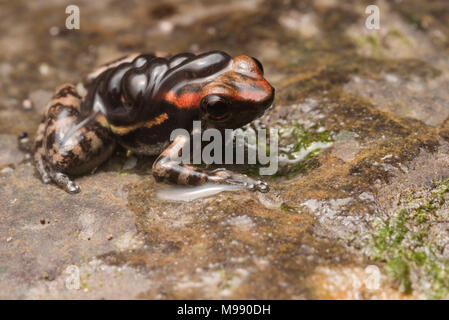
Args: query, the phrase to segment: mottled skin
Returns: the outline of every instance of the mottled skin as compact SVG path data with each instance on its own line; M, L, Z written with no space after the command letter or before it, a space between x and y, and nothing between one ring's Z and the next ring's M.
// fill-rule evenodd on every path
M223 52L215 51L199 55L184 53L168 59L147 55L136 54L127 56L103 66L86 77L87 95L83 100L73 85L67 84L58 88L37 131L34 152L36 167L45 183L53 182L71 193L79 192L80 188L68 177L92 171L111 155L117 143L138 154L159 155L153 165L153 174L157 180L167 180L178 184L197 185L208 182L217 183L236 184L252 190L268 191L266 183L221 169L209 172L182 164L175 160L188 139L180 135L170 145L170 135L173 130L182 128L192 132L193 120L202 120L202 128L233 129L243 126L261 115L271 105L274 98L274 90L264 78L262 66L256 59L244 55L233 58Z

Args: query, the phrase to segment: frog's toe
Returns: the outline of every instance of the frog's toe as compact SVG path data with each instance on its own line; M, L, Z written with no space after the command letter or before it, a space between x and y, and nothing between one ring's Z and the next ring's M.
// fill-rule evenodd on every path
M255 185L255 189L260 192L265 193L269 191L269 186L266 182L259 180L257 180Z
M248 177L249 181L245 183L246 188L251 191L258 191L264 193L268 192L269 191L269 187L267 183L263 181L259 180L255 181L249 178Z
M67 187L66 190L70 193L75 194L80 192L81 190L79 186L72 181L70 181L66 187Z
M212 176L208 180L216 183L224 183L228 184L241 186L246 189L252 191L257 191L265 193L269 191L269 187L267 183L263 181L259 180L255 180L245 175L239 174L234 173L228 170L220 168L212 171Z
M45 173L44 174L43 173L41 177L43 182L43 183L48 184L52 182L52 181L49 175Z
M56 172L51 174L51 177L52 181L69 193L73 194L78 193L81 191L80 187L69 178L66 174L60 172Z

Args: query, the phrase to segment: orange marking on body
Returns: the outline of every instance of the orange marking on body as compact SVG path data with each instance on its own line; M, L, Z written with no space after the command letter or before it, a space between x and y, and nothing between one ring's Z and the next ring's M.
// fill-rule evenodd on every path
M163 113L158 116L157 117L145 122L141 122L133 125L127 126L118 126L110 125L110 130L119 135L124 135L132 131L143 127L150 128L154 126L154 125L158 125L162 123L168 119L168 115L167 113Z
M149 121L145 122L143 126L147 128L151 128L152 126L161 124L162 123L168 119L168 114L166 113L164 113Z
M199 106L200 100L201 97L199 93L185 93L178 96L172 91L170 91L166 94L165 99L166 101L170 102L179 108L184 109L191 109L196 108Z
M109 128L109 124L104 114L100 113L99 112L95 118L95 119L99 124L100 122L100 125L107 128L108 126Z

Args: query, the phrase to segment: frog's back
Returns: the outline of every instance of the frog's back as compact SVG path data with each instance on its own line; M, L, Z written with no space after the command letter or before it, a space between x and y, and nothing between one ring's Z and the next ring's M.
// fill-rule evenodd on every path
M135 55L130 58L124 58L104 67L101 73L97 72L96 77L89 82L88 93L81 107L82 113L86 116L98 113L104 117L107 124L113 133L117 136L119 143L136 152L148 154L157 154L167 143L173 130L179 128L183 128L190 132L194 120L199 119L199 106L196 102L191 105L186 105L183 95L187 94L193 100L199 100L202 86L207 78L226 66L231 58L227 54L219 52L213 52L197 56L190 53L182 53L167 59L148 54Z

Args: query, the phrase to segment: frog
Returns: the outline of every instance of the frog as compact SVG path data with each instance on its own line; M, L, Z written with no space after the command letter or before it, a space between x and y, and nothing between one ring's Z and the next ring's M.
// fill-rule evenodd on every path
M130 54L101 66L87 75L83 81L86 92L82 97L74 84L64 84L57 88L48 104L37 130L32 152L37 170L44 184L53 183L72 194L80 192L81 188L75 183L74 178L94 171L110 157L118 145L136 154L156 157L152 165L152 173L156 180L178 184L194 186L208 183L236 185L248 190L268 192L268 183L222 168L211 170L202 169L179 162L180 151L189 141L188 137L180 135L171 140L171 134L175 129L182 128L193 134L193 121L201 121L201 129L214 128L220 130L241 128L259 117L273 104L275 89L264 77L264 70L260 61L254 57L243 55L233 57L222 51L215 50L199 54L183 53L168 57L139 53Z

